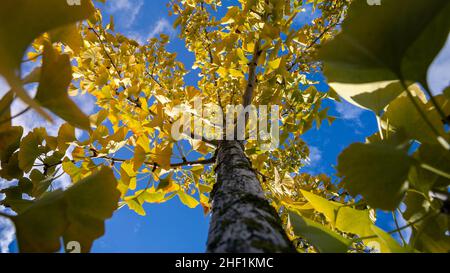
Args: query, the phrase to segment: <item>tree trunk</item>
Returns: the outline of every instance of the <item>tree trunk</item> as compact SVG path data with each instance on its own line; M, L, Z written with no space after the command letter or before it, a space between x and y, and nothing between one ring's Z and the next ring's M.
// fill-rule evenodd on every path
M280 218L275 210L266 199L260 183L252 168L251 163L245 155L243 145L238 141L221 141L217 153L216 182L211 193L212 211L212 217L209 229L209 234L206 251L216 253L263 253L286 252L296 252L282 227Z

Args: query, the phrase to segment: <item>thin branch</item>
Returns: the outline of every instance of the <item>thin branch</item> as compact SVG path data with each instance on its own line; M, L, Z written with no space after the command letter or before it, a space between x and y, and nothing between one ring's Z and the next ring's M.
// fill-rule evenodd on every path
M259 39L256 43L254 47L254 51L252 59L250 63L249 64L249 73L247 85L245 92L243 96L243 104L244 108L250 105L252 101L253 97L253 93L256 86L256 71L258 60L262 53L260 46L261 40Z
M405 246L407 245L407 243L401 231L400 229L399 231L400 227L397 219L396 212L397 211L393 211L392 214L397 230L399 230L398 233L402 241L404 247Z
M310 49L319 42L321 38L331 30L337 26L339 25L339 21L337 21L332 24L331 24L326 28L325 28L323 32L318 35L311 43L302 50L301 54L298 54L297 56L287 69L288 72L292 72L291 71L299 61L301 55Z
M36 55L31 58L23 60L22 59L22 63L24 63L36 60L37 59L43 55L44 54L40 53Z
M14 96L12 96L10 101L5 103L5 107L0 110L0 116L3 116L6 111L9 111L11 105L14 101L16 97L16 96L12 95ZM1 99L3 100L3 99L7 98L7 96L11 94L12 91L11 90L7 92Z
M429 165L424 163L422 163L421 165L420 163L420 167L424 169L434 173L447 179L450 179L450 174L435 168L435 167Z
M112 65L119 77L120 78L122 78L121 72L120 71L116 65L108 51L107 51L105 46L102 40L100 35L99 34L94 28L90 27L89 30L91 30L97 37L101 45L104 52L110 61Z
M439 132L434 126L423 111L422 110L420 106L415 99L413 95L409 89L401 75L397 75L400 80L401 83L406 92L408 97L423 120L428 126L430 129L435 135L439 143L447 150L449 149L449 145L447 141L441 136Z
M450 117L446 115L442 109L437 102L430 90L430 88L427 83L427 86L424 86L423 89L425 90L429 97L431 102L441 117L443 123L449 125L450 125Z
M187 166L198 165L203 165L214 164L217 158L213 157L212 158L203 160L191 161L184 162L180 163L174 163L169 166L176 168L179 167Z
M0 120L0 125L13 120L14 119L26 113L30 110L32 109L29 107L26 108L20 112L13 116L9 118L5 119L1 121Z
M211 164L215 163L216 158L215 156L211 157L213 158L200 160L192 161L183 160L183 162L179 163L174 163L170 164L170 167L175 168L186 166L198 165L202 165ZM114 162L124 162L130 159L126 159L118 158L107 156L98 156L98 151L94 150L96 149L91 149L91 151L95 154L90 158L97 159L105 159ZM158 165L156 162L146 161L143 164L153 166L155 169L155 166L158 167Z
M102 48L107 57L111 63L117 74L120 80L121 79L122 81L123 78L121 72L116 65L112 57L106 49L106 48L103 41L102 41L101 37L97 31L94 28L90 27L89 30L91 30L96 36L99 41ZM127 100L134 104L136 107L141 108L141 105L138 99L134 100L132 98L128 97L127 96ZM126 86L121 81L121 85L124 90L126 89ZM116 95L119 95L118 91L116 91Z
M205 38L207 42L206 47L208 51L209 59L209 63L214 66L214 60L212 51L211 46L212 42L210 38L209 37L209 33L207 29L207 26L203 27ZM217 79L215 73L212 73L211 78L212 76L212 81L215 87L216 93L217 98L219 107L223 110L221 111L224 112L224 107L222 102L222 98L220 93L220 89L216 87L218 86ZM200 4L201 4L201 8L204 12L205 11L204 4L203 0ZM225 117L223 115L223 119L222 122L225 123L226 121Z
M393 234L399 232L412 226L422 221L426 218L428 217L432 217L437 215L440 213L434 213L436 214L426 215L425 215L414 221L409 223L403 227L397 228L387 233L389 234ZM354 239L357 241L359 241L376 238L379 236L375 235L371 235L371 236L362 237Z

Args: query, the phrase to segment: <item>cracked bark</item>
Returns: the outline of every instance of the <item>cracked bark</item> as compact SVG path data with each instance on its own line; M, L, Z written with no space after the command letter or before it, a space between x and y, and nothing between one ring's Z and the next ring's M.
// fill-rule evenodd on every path
M243 145L238 141L220 141L217 153L216 182L211 193L212 214L206 251L216 253L263 253L286 252L296 252L294 247L286 235L277 212L269 203L265 197L262 187L245 154Z

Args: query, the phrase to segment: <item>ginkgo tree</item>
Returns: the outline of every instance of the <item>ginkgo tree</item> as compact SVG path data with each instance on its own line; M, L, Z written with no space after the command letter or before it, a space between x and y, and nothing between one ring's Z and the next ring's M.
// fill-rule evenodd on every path
M422 92L419 83L427 91L424 73L442 46L448 33L449 4L445 1L383 1L382 7L370 7L365 1L333 0L250 0L225 8L221 0L176 0L168 4L180 37L195 56L195 63L188 67L166 48L171 39L163 34L142 44L115 31L113 17L107 23L91 0L82 0L80 5L69 5L63 0L17 0L6 2L0 11L0 73L12 88L0 101L1 178L18 182L1 192L7 196L1 203L17 214L0 214L12 220L16 228L19 250L25 252L54 252L61 249L60 241L80 243L82 252L89 252L93 241L104 234L104 222L115 210L125 206L145 217L144 203L161 203L176 198L191 209L200 206L211 216L207 252L364 252L449 251L448 230L449 135L444 123L448 121L448 92L436 97ZM325 175L314 176L299 172L310 152L301 135L313 127L333 120L321 103L325 99L340 100L338 95L358 105L374 110L379 120L380 132L363 144L353 144L341 154L337 168L343 179L342 185ZM268 126L279 129L278 146L267 149L267 138L238 138L239 113L232 112L230 106L254 107L277 106L280 111ZM36 128L24 136L22 126L12 126L11 105L18 98L29 106L24 111L35 111L51 122L53 114L66 121L56 136L49 135L44 128ZM396 211L402 203L408 207L402 214L408 225L386 232L375 225L377 209ZM86 116L69 97L87 92L96 98L96 114ZM327 92L319 92L311 76L323 70L332 88ZM299 29L293 22L311 5L318 15ZM71 177L72 184L67 190L53 190L52 184L63 171ZM399 244L390 234L410 227L414 229L412 240ZM201 130L188 126L181 138L175 137L173 127L181 121L186 125L202 123ZM191 69L199 73L197 86L186 85L184 78ZM24 62L34 62L36 68L24 76L21 70ZM34 99L29 95L27 84L38 85ZM251 129L251 116L244 114L244 129ZM76 136L75 127L84 131L83 136ZM411 152L411 143L420 143L419 147ZM399 20L398 13L409 20ZM199 100L204 107L196 107Z

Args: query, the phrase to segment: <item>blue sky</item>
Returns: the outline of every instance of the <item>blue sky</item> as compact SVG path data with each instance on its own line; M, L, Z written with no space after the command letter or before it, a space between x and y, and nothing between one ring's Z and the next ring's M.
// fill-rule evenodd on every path
M168 202L163 204L144 205L148 215L144 217L140 216L124 207L115 213L114 217L106 222L106 234L94 243L93 252L204 252L207 236L209 217L204 216L202 208L190 209L182 205L177 197ZM324 105L331 107L331 114L338 118L331 126L325 124L319 131L313 130L307 133L304 138L310 145L311 149L310 164L301 171L314 174L323 173L333 175L337 157L342 150L350 144L358 141L363 142L365 138L376 131L376 121L372 113L353 106L348 103L337 103L328 100ZM161 33L168 34L172 39L169 50L178 53L178 58L184 62L190 68L194 60L193 55L185 50L183 42L176 37L176 30L172 29L173 17L168 17L167 0L110 0L106 6L101 5L106 21L110 14L115 16L116 30L136 39L142 42ZM437 59L430 70L429 78L431 87L435 93L439 93L449 84L450 58L450 42ZM17 251L14 241L14 227L4 219L0 217L0 252ZM31 112L14 121L15 124L24 126L27 132L34 127L46 126L50 132L57 131L59 123L51 125L47 124L34 113ZM93 113L93 99L88 96L82 96L75 99L85 113ZM380 221L376 223L386 230L394 229L390 214L381 212L377 214ZM196 76L194 71L187 75L187 84L196 85ZM0 97L8 90L8 85L0 78ZM13 114L23 109L23 104L16 102L13 106ZM61 185L67 185L69 181L67 176L60 181ZM0 180L0 188L8 187L8 183ZM326 90L326 85L322 83L317 87L321 90ZM306 13L300 17L304 20L311 16ZM225 1L225 6L237 1ZM320 79L324 80L320 75L316 75Z

